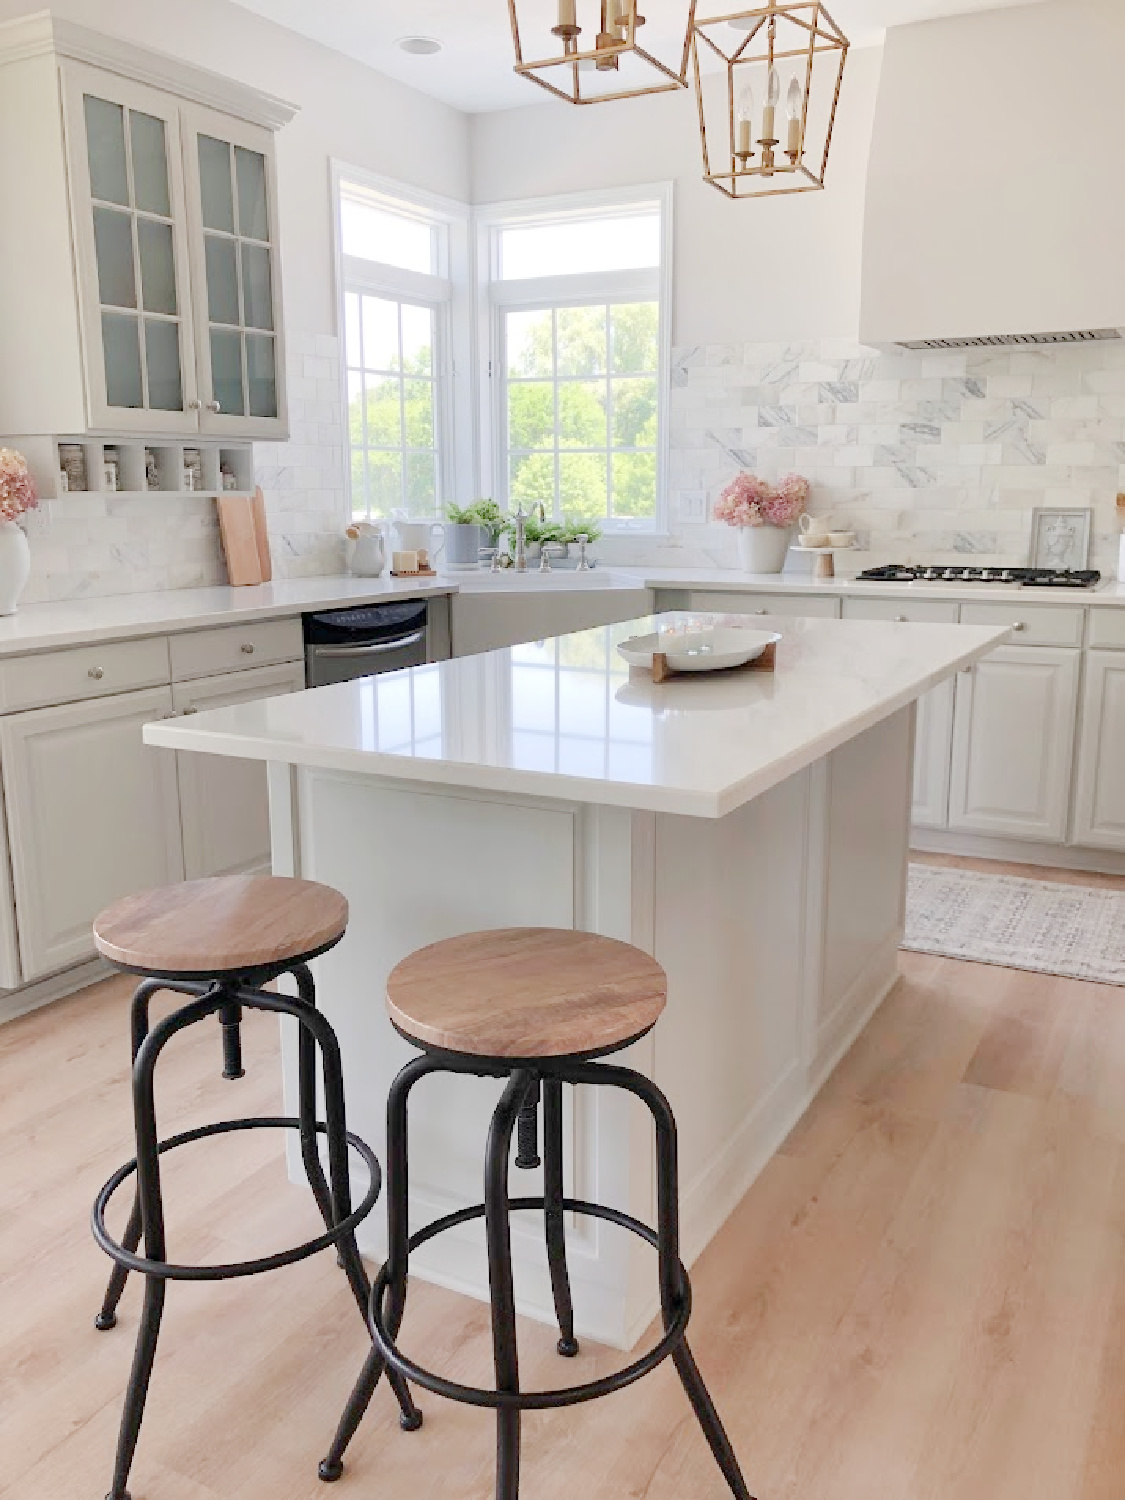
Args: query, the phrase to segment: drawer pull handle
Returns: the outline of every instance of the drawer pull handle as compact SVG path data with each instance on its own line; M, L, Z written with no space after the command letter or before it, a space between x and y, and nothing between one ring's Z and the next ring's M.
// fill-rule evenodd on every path
M908 616L904 614L899 615L895 616L895 623L908 623Z
M753 612L757 615L763 616L768 614L768 609L765 607L759 607Z
M99 666L95 666L88 669L88 677L94 680L101 680L104 676L104 669Z
M255 648L252 643L242 643L240 649L243 654L250 655L254 653Z
M1012 630L1016 632L1024 632L1027 628L1026 622L1020 621L1013 622Z
M199 711L198 707L194 706L189 706L180 711L183 716L197 714Z

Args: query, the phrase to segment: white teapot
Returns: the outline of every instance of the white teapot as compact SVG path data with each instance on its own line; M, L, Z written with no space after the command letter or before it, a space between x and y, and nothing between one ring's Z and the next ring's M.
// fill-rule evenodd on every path
M348 528L346 534L352 545L348 568L353 576L378 577L383 573L386 563L386 546L383 532L379 526L366 522L358 522Z

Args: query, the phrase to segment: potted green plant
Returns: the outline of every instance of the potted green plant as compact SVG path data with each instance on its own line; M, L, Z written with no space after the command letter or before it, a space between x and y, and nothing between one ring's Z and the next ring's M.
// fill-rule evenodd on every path
M505 519L494 501L490 499L479 499L464 507L449 502L446 508L446 565L454 567L473 567L477 565L481 547L495 546L504 527Z

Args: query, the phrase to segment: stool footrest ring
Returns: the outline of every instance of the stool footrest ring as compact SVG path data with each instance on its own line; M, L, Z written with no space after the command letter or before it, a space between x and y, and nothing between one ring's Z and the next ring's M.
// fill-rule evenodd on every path
M105 1224L105 1211L114 1193L138 1169L135 1157L115 1171L99 1191L91 1215L92 1232L100 1248L119 1265L131 1271L163 1280L196 1281L216 1281L250 1276L286 1267L338 1244L362 1222L375 1206L381 1187L381 1169L373 1151L359 1136L347 1131L347 1143L365 1163L369 1173L369 1186L361 1202L335 1227L295 1247L252 1260L212 1266L185 1265L153 1260L128 1251L110 1234ZM301 1121L295 1117L268 1116L243 1118L210 1124L180 1133L158 1144L159 1154L214 1136L263 1128L301 1129ZM327 1124L318 1121L315 1128L319 1134L327 1134Z
M691 1310L691 1291L687 1271L680 1262L680 1274L683 1291L673 1317L661 1340L642 1357L620 1370L584 1384L543 1391L504 1392L459 1384L425 1369L400 1352L388 1334L383 1319L383 1299L390 1282L388 1266L384 1264L373 1283L369 1307L369 1320L375 1345L389 1366L420 1387L452 1400L479 1407L510 1410L542 1410L560 1408L594 1400L622 1389L651 1372L683 1342ZM563 1198L563 1210L596 1217L633 1232L657 1249L658 1237L651 1228L624 1212L583 1200ZM413 1250L445 1231L484 1216L486 1207L482 1204L459 1210L434 1221L409 1237L409 1250ZM509 1211L543 1210L546 1202L541 1196L509 1199Z

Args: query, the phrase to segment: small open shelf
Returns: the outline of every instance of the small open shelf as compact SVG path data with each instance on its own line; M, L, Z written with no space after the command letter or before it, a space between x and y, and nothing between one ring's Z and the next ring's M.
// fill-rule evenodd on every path
M63 499L73 495L112 496L119 499L200 498L213 499L223 493L252 493L254 488L253 445L214 441L160 442L135 438L98 438L60 435L51 437L5 437L2 442L25 454L41 500ZM117 462L117 486L111 487L106 471L107 459ZM69 464L80 482L63 487L62 471ZM185 471L189 466L202 482L189 488L184 484Z

